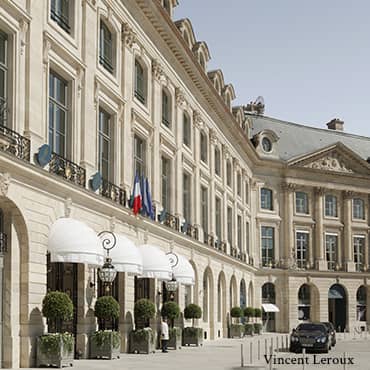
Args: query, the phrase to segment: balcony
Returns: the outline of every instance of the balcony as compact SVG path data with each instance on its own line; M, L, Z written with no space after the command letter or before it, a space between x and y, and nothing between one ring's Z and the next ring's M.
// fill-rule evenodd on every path
M215 248L224 253L228 252L227 251L227 246L226 242L225 242L218 240L217 240L215 244Z
M126 207L127 203L127 196L126 191L108 181L103 179L102 184L99 190L100 195L101 195L124 207Z
M158 221L162 223L164 225L176 231L179 231L179 218L165 211L162 211L160 215L159 213L158 220Z
M49 172L57 175L62 177L66 180L71 182L78 186L85 187L86 183L86 173L85 169L79 166L73 162L53 152L51 160L49 164Z
M0 256L6 253L7 251L7 234L3 233L5 232L0 232Z
M205 232L204 233L204 243L213 248L214 248L215 244L215 240L214 236L211 235Z
M181 232L190 237L196 240L198 240L199 239L199 235L198 228L191 224L185 222L181 227Z
M6 126L8 115L7 102L0 99L0 150L8 153L18 158L26 161L30 161L30 140L17 133Z

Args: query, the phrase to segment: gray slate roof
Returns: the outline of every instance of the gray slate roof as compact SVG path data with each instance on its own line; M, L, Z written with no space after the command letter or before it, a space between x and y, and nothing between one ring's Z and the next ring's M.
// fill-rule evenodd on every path
M370 157L370 138L338 131L326 129L322 129L284 121L269 117L247 114L253 120L253 126L251 132L251 137L266 129L274 131L279 138L277 143L277 148L280 159L284 160L288 160L302 155L311 153L336 143L340 142L352 150L365 160Z

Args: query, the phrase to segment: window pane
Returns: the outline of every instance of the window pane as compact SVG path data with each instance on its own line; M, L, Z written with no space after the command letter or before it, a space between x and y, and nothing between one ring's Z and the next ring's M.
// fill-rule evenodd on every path
M222 235L221 234L221 200L218 198L216 198L216 236L218 240L221 240Z
M183 215L185 219L186 222L190 223L191 217L191 201L190 194L191 188L190 177L189 175L184 173L183 176Z
M163 157L162 158L162 205L164 209L168 212L170 212L170 196L171 198L170 189L171 184L170 181L170 162L167 158Z
M296 192L296 212L299 213L308 214L308 196L306 193L302 192Z
M6 99L6 74L5 70L4 70L0 68L0 98L2 101Z
M272 192L270 189L262 188L261 191L261 207L262 209L273 210L272 196Z
M261 248L262 266L268 266L268 267L272 266L274 259L274 229L271 227L261 227Z
M233 241L232 234L233 236L232 228L233 224L232 215L232 209L233 208L229 207L227 209L227 221L228 241L231 246Z
M208 192L207 188L203 187L201 189L201 211L202 227L204 232L207 233L208 233Z
M0 31L0 64L2 64L5 66L7 66L7 35Z

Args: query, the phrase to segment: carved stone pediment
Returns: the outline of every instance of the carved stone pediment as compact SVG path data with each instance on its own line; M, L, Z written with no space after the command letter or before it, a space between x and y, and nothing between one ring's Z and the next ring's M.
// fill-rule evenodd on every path
M301 167L326 172L334 172L340 174L359 174L370 176L370 165L356 153L342 143L338 143L331 146L309 154L304 155L289 161L289 167Z
M338 153L334 152L305 165L304 166L304 167L316 169L321 170L338 172L345 173L354 173L354 172L351 168L350 169L346 163L346 160Z

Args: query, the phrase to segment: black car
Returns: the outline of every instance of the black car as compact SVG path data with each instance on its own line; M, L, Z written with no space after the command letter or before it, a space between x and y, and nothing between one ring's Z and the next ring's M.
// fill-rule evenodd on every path
M336 333L333 324L330 322L322 322L326 327L329 333L331 340L331 345L333 348L336 344Z
M330 334L326 326L322 323L301 323L292 333L290 339L290 351L295 353L301 352L304 347L306 350L319 351L324 353L328 353L331 348Z

